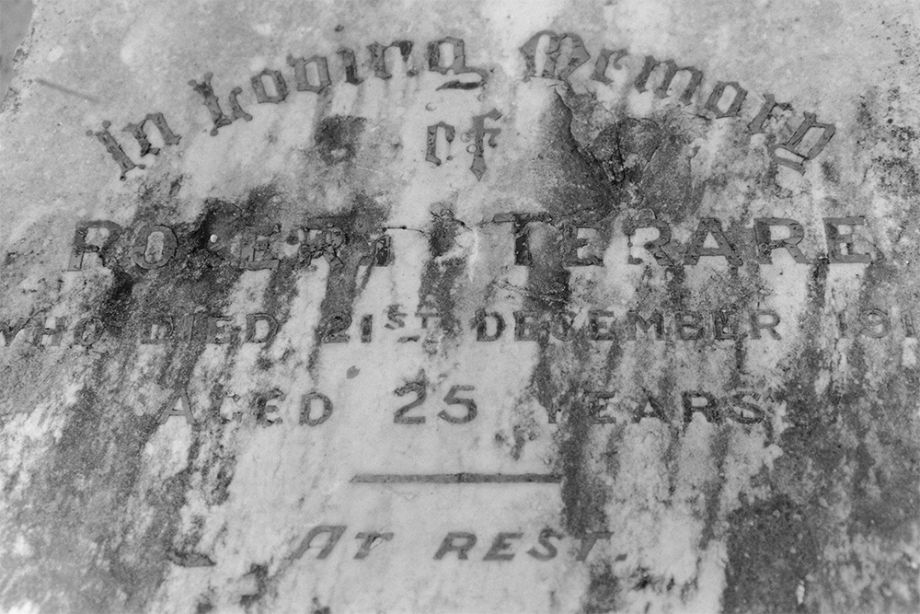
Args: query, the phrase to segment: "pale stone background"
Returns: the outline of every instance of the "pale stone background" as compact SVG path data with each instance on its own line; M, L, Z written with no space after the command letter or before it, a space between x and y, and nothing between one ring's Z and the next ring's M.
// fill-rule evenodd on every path
M0 4L0 98L5 93L12 75L12 64L14 51L20 44L27 33L32 11L32 0L3 0Z
M34 347L20 335L0 356L0 610L20 612L822 612L916 612L918 607L920 473L917 346L901 326L883 339L839 335L835 316L877 306L901 315L917 306L920 233L918 153L920 9L915 1L665 0L506 2L100 1L38 2L0 122L0 323L97 315L110 326L98 344ZM728 271L720 262L688 270L681 299L660 270L622 267L630 248L614 223L602 270L571 273L560 292L558 250L549 242L537 252L536 274L513 266L507 228L488 223L497 211L549 211L564 218L574 206L626 214L661 206L684 241L704 214L744 228L759 215L803 220L812 255L821 244L821 217L865 214L867 239L859 246L879 257L871 268L779 264ZM146 223L170 224L185 247L225 229L205 214L215 200L258 220L295 224L307 214L354 212L359 222L409 228L393 235L398 261L360 286L332 283L326 261L309 270L228 272L196 253L164 271L139 272L121 247L125 266L102 267L91 255L82 271L65 271L77 222L108 219L134 231ZM714 80L738 80L756 100L767 91L838 126L835 138L804 175L770 166L765 138L747 136L742 120L712 126L673 103L638 95L624 79L602 88L580 71L569 88L539 78L524 83L520 45L542 28L580 33L593 57L602 46L694 64ZM475 343L468 325L478 308L611 309L621 316L637 304L711 310L727 301L775 308L789 327L782 343L549 344ZM684 431L654 418L596 427L579 418L577 393L593 385L625 394L701 388L756 391L770 411L769 427L712 424L698 414ZM429 72L384 83L367 75L361 88L344 87L334 50L405 38L415 41L419 69L425 43L449 34L466 40L468 64L492 69L486 92L435 92L440 79ZM440 330L428 346L318 344L314 330L331 304L378 315L392 303L414 304L430 290L462 330ZM273 346L139 345L142 315L157 311L243 314L269 310L288 317ZM468 428L412 431L392 425L393 390L424 366L440 394L452 383L476 384L482 417ZM673 154L651 163L645 183L614 185L600 171L602 130L625 116L651 118L674 138ZM557 471L561 486L358 487L347 480L361 471L414 471ZM483 181L472 178L464 141L440 169L424 162L424 127L441 119L468 131L470 116L501 109L499 148L487 150ZM256 105L247 82L265 66L287 71L286 56L328 55L337 85L327 98L295 91L283 105ZM118 168L90 132L107 121L135 161L140 153L120 128L158 110L182 139L120 180ZM238 121L211 137L209 115L188 83L210 71L222 102L235 84L253 121ZM250 414L235 421L219 392L243 398L277 387L284 390L283 423L267 426ZM314 387L333 397L338 413L317 430L297 425L295 400ZM347 524L341 546L325 561L300 548L307 530L319 524ZM482 540L468 561L432 559L447 531L473 531ZM526 534L514 562L482 562L488 543L499 530ZM568 535L555 560L540 563L524 554L545 526ZM363 561L353 560L356 531L392 530L396 537ZM575 562L573 536L598 529L614 532L584 564ZM186 389L199 420L156 419L179 389ZM3 66L24 23L9 16L2 4ZM350 137L327 138L323 118L361 117ZM344 140L355 155L339 164L326 141ZM428 237L444 235L451 250L434 258ZM546 413L561 408L560 425L548 425Z

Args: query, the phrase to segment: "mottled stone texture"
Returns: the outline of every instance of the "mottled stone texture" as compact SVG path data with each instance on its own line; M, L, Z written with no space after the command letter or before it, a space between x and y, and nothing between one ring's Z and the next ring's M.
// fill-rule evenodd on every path
M98 1L37 3L0 116L0 610L19 612L597 612L851 613L920 611L920 430L918 102L920 15L916 2L667 0L508 2ZM834 126L832 138L798 169L776 148L794 141L803 120ZM774 217L775 238L801 235L800 252L766 250L754 227ZM556 43L544 36L528 63L528 41L542 29L567 34L553 71L542 58ZM693 68L662 88L665 63L643 77L647 56ZM719 81L747 90L739 109L710 94ZM464 54L434 45L446 36L464 40ZM758 116L769 97L792 107ZM440 476L427 482L394 483L410 473ZM671 241L645 247L665 225ZM650 323L635 335L630 312Z

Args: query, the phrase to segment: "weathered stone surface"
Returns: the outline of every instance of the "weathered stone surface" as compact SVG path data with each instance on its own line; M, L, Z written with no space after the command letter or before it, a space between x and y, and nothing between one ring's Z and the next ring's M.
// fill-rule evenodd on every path
M450 2L126 2L38 2L0 118L0 610L25 612L915 612L920 608L918 350L918 13L915 3L666 1Z

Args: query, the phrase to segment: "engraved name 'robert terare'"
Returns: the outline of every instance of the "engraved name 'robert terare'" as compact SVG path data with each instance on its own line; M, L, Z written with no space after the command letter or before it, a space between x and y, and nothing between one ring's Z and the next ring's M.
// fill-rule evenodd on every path
M444 214L440 221L478 236L468 244L477 246L480 256L509 270L532 270L535 250L555 252L563 269L586 274L612 267L663 275L672 283L681 283L689 269L701 267L714 274L737 275L741 267L854 267L861 270L876 258L864 217L854 216L822 218L823 237L790 218L755 218L751 227L725 227L718 218L700 218L685 241L678 241L669 223L658 218L628 217L620 224L579 227L543 214L504 213L477 224ZM212 265L255 271L286 267L312 275L326 275L327 285L344 282L344 276L366 280L377 271L399 264L399 245L413 254L425 249L444 266L461 266L474 255L457 253L430 240L431 228L369 227L358 233L349 228L349 214L323 216L289 228L267 222L256 226L213 225L203 247L181 227L155 223L126 228L105 219L78 223L75 231L67 269L76 272L103 266L137 278L181 270L187 257L204 252L212 259ZM465 316L465 327L456 313L444 314L433 296L419 296L417 304L395 303L380 306L379 311L329 313L317 325L319 343L423 343L433 340L449 318L455 333L469 332L477 342L567 340L578 334L590 341L635 340L780 340L788 335L779 313L768 305L769 292L745 305L737 303L671 307L663 305L635 303L625 309L600 305L572 306L573 311L512 309L500 304L485 304ZM157 312L141 314L140 343L238 343L270 344L282 324L273 313L199 314ZM45 317L41 314L0 323L0 340L7 348L18 338L33 345L59 346L66 337L74 343L89 345L101 334L105 324L87 318ZM859 304L854 312L837 314L838 335L881 338L898 331L905 337L916 336L911 311L877 304Z
M595 224L578 225L567 219L555 219L548 213L496 213L490 219L477 222L460 220L446 209L447 223L467 229L507 228L496 237L494 246L478 244L482 250L499 250L488 257L513 256L513 265L532 267L534 242L552 245L565 267L605 267L605 252L615 243L626 243L624 265L654 264L667 268L695 266L704 258L733 267L774 264L774 253L783 251L795 264L867 264L873 261L871 237L859 233L867 224L866 217L857 215L825 217L819 222L823 237L817 237L819 229L807 234L803 224L792 218L756 217L749 228L733 222L730 229L717 217L701 217L683 241L675 237L677 230L684 231L686 223L674 229L669 222L646 212L625 216L618 226L613 215ZM352 212L324 215L287 228L270 220L238 230L212 233L205 248L236 268L250 270L273 269L286 260L305 267L319 258L342 263L346 254L359 256L359 264L370 266L390 266L396 257L393 236L400 231L428 235L429 229L403 226L380 226L361 232L348 232ZM110 220L91 220L76 224L68 270L81 270L86 254L98 255L103 265L125 268L133 264L144 271L168 266L182 252L176 231L167 224L151 223L128 229Z
M699 68L648 55L633 57L627 49L599 49L594 62L580 35L543 30L533 35L520 48L524 63L524 80L545 79L575 87L610 88L625 82L640 95L648 92L655 101L675 98L683 106L694 104L693 114L712 120L743 120L749 137L765 136L770 165L785 167L804 174L806 162L821 154L835 133L835 125L818 121L816 113L802 112L803 120L793 121L793 104L778 101L774 95L766 92L760 102L751 105L747 90L737 81L717 81L702 95L703 73ZM326 55L299 56L287 55L287 67L267 67L252 76L249 83L254 102L246 99L243 86L229 85L224 103L212 85L212 72L188 82L203 104L211 120L213 137L239 120L252 121L255 105L278 105L290 100L292 92L328 98L336 85L363 88L368 79L389 80L395 77L417 79L430 74L442 75L434 90L463 91L486 89L494 69L468 65L465 41L450 36L428 42L422 62L417 55L414 41L402 40L367 45L367 57L360 63L354 48L340 47L334 55L339 63L331 69ZM170 125L163 112L149 112L121 128L135 140L120 140L111 131L112 122L104 119L101 129L86 132L100 142L120 169L122 180L131 172L147 168L140 160L152 160L163 151L180 145L181 137ZM493 123L502 118L501 110L487 106L482 113L472 115L468 127L459 127L472 140L470 170L479 181L487 171L485 146L496 147L501 128ZM426 161L437 166L453 158L449 148L458 132L458 127L440 120L425 127L425 135L420 135L426 148Z

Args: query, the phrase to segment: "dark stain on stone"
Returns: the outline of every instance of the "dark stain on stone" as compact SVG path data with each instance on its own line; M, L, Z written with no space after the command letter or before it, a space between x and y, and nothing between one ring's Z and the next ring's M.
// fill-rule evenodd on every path
M666 136L654 120L628 117L602 129L592 143L589 151L598 161L608 181L615 185L627 182L637 184L645 180L646 171L656 153L661 147Z
M632 590L641 591L653 586L656 584L656 580L649 572L648 568L639 566L635 571L630 578L632 582Z
M331 609L327 606L322 606L319 601L315 596L312 601L312 609L310 614L332 614Z
M531 223L529 242L532 261L524 294L524 309L548 315L551 320L568 316L570 296L569 273L564 258L563 239L566 226L594 226L608 239L612 233L612 219L618 208L620 190L608 179L609 168L598 162L597 158L581 148L571 133L572 111L559 97L545 117L544 157L549 187L542 195L541 202L551 221ZM563 523L569 533L579 535L606 527L606 489L591 452L590 440L592 424L582 405L583 393L588 390L603 389L609 376L596 380L593 374L577 366L591 363L590 346L584 338L575 338L561 344L553 344L551 335L543 331L539 340L539 358L531 376L530 388L534 396L547 411L560 417L561 427L558 432L559 467L562 474Z
M895 106L903 109L903 104L900 100L900 92L896 87L885 91L873 90L860 97L856 111L856 146L867 153L865 162L868 176L874 178L879 188L891 195L908 200L916 200L916 196L920 191L920 174L917 163L917 146L919 134L914 126L895 124L891 118L887 121L881 121L881 117Z
M365 127L366 119L358 117L336 115L322 119L314 137L321 158L327 165L331 165L349 161L355 157L359 144L360 137Z
M211 558L204 554L198 552L180 551L171 548L167 553L167 558L176 565L184 567L205 567L214 566L215 562Z
M729 515L730 530L728 537L729 558L726 570L726 587L723 597L723 613L730 614L787 613L817 611L803 607L798 603L796 592L801 582L818 568L819 546L807 517L808 512L784 495L766 501L747 505Z
M222 445L219 450L206 460L201 472L211 471L215 476L210 482L210 488L204 493L205 499L209 505L222 505L229 497L229 490L235 470L235 457L225 453ZM212 465L216 465L216 471L211 468Z
M465 255L447 257L455 246L457 236L466 229L464 223L455 217L449 205L441 203L432 211L432 219L427 230L429 253L429 258L423 272L418 295L421 303L418 307L420 313L433 313L440 330L446 337L455 337L460 331L461 323L456 314L456 295L459 289L457 285L465 269L467 260ZM435 343L430 349L435 350L441 344Z
M388 209L363 194L356 194L350 208L343 213L328 217L328 225L337 229L335 242L323 246L322 253L328 262L329 268L324 296L320 306L320 321L315 330L316 341L308 361L308 369L314 369L318 361L322 344L344 342L349 339L348 330L353 321L353 304L356 297L368 280L358 280L359 266L366 264L365 276L369 276L373 270L378 247L376 236L383 227L389 213ZM323 223L321 219L312 223Z
M610 185L619 187L620 207L649 210L676 224L694 214L701 204L702 191L693 187L690 162L693 154L690 148L691 137L688 133L686 124L680 117L665 113L652 118L641 118L626 117L603 129L585 149L585 153L594 159Z
M6 608L22 599L41 594L50 596L45 606L58 610L95 611L135 610L148 600L156 588L146 580L160 577L166 558L166 549L177 525L179 510L156 508L156 501L151 502L152 520L146 531L123 516L133 493L145 444L157 427L156 417L136 417L131 409L102 396L107 375L105 363L100 362L94 370L93 381L81 391L59 441L48 455L41 469L35 472L24 496L33 503L17 502L16 523L41 555L37 564L43 571L28 578L5 577L1 588ZM175 500L164 491L163 503L174 504ZM15 564L11 559L1 563L5 569ZM161 539L147 540L151 531ZM97 560L102 563L87 565L88 560Z
M566 224L594 227L609 243L613 219L625 212L630 217L650 216L675 224L696 217L707 189L721 189L731 179L727 175L694 179L691 162L697 152L693 143L709 126L677 109L666 109L647 119L623 117L600 129L595 136L583 126L592 123L590 110L580 96L561 90L559 102L541 123L549 127L540 157L550 181L541 178L544 189L537 196L551 219L530 237L533 254L524 307L554 314L567 311L569 276L553 234ZM604 371L594 372L583 367L597 361L590 346L577 337L557 346L545 335L530 386L541 405L563 416L557 438L561 469L564 526L572 533L605 527L606 485L597 476L615 477L620 468L616 451L623 434L614 429L606 441L607 450L598 450L598 443L591 441L592 426L585 411L585 391L610 389L610 374L616 373L622 352L619 339L612 342L604 361ZM675 311L706 309L691 293L681 261L683 256L673 240L665 249L675 264L665 271L665 289L637 287L639 309ZM722 472L733 428L727 425L714 431L711 447L718 467L717 475L705 488L703 545L722 535L718 521L723 482ZM763 293L758 271L731 269L729 275L714 280L724 292L712 293L725 303L717 306L738 312L761 301ZM667 458L671 492L676 487L679 465L680 431L672 428ZM733 353L732 387L743 385L746 354L742 339L724 348ZM657 591L674 584L674 579L636 577L637 591L646 586ZM645 385L658 388L659 398L674 397L674 382L667 375ZM735 244L744 244L745 230L736 224L725 231ZM592 581L587 599L604 582ZM674 345L674 339L666 337L666 345Z
M440 203L432 213L432 219L429 230L427 231L428 237L429 252L432 257L439 258L448 254L455 245L456 238L461 229L465 226L462 221L456 219L452 210L448 204Z
M121 268L113 269L113 279L111 287L107 290L98 307L97 315L112 336L119 336L126 320L128 319L132 305L132 293L135 283L135 279Z
M621 599L622 586L619 578L613 572L608 562L592 566L589 584L586 599L582 608L583 614L604 614L617 611L622 606Z
M111 283L90 306L90 314L102 319L111 334L100 343L75 405L69 408L60 436L18 500L8 502L16 515L16 523L41 554L31 575L5 577L0 588L5 608L35 594L49 595L43 606L55 611L140 611L150 602L171 563L207 563L207 555L190 555L192 545L179 537L180 515L193 473L200 470L206 499L211 499L209 476L217 476L217 488L226 490L235 458L226 453L216 461L209 447L220 440L225 426L213 407L197 407L186 469L140 490L145 446L160 426L159 399L148 399L150 407L138 408L129 382L135 377L137 344L146 317L158 313L179 316L195 313L221 314L240 272L210 243L212 235L227 236L248 226L265 211L264 191L256 190L240 204L209 202L204 213L193 223L170 225L178 238L177 255L162 269L145 271L133 266L114 268ZM166 342L165 355L155 377L166 390L183 390L206 343L203 334L178 335ZM141 194L141 204L130 229L169 217L176 205L165 195L170 185L164 182L161 190L154 186ZM225 361L233 363L236 346L230 346ZM17 563L4 557L0 566L11 569ZM141 502L147 512L140 516L131 513ZM112 261L129 264L130 258L123 254ZM182 542L184 550L176 550L175 541Z
M524 446L527 441L532 441L538 437L536 432L521 425L514 425L512 435L513 433L513 445L511 451L511 455L514 460L520 460Z
M726 612L765 612L870 611L915 612L920 604L920 589L911 560L872 556L870 564L864 563L867 548L893 553L914 542L920 498L920 451L915 441L918 428L914 407L920 392L920 376L915 369L902 368L898 359L902 348L897 338L867 340L859 335L858 326L830 335L823 324L829 299L828 260L822 257L814 264L808 286L806 310L799 326L803 332L800 352L784 368L788 376L776 398L786 404L788 424L778 443L784 454L776 460L764 486L774 495L766 502L747 504L729 519L727 584L725 595ZM863 308L883 303L911 304L914 273L907 264L911 261L902 254L896 259L880 258L865 268L858 303ZM890 344L887 352L869 356L869 347ZM836 335L842 334L852 340L841 350ZM842 351L849 374L838 374ZM816 391L814 382L829 377L824 390ZM806 593L800 605L795 592L800 583ZM828 559L828 548L836 553Z
M731 426L723 426L712 435L713 439L710 445L710 452L716 466L716 472L715 477L704 485L705 503L705 509L704 524L700 540L700 548L705 548L711 539L715 538L716 524L719 519L721 497L725 483L725 463L731 440Z
M301 269L293 259L280 258L275 268L270 271L268 283L263 293L262 309L276 319L279 329L286 323L290 315L291 304L297 295L297 279ZM275 334L262 348L259 359L269 360L263 355L265 351L272 347L277 338Z
M826 181L836 184L840 182L840 174L838 168L831 162L827 160L822 161L820 166L822 175Z
M267 577L268 579L268 566L263 564L251 564L249 571L246 575L252 577L256 583L256 592L242 596L239 603L247 610L265 596L268 586Z

